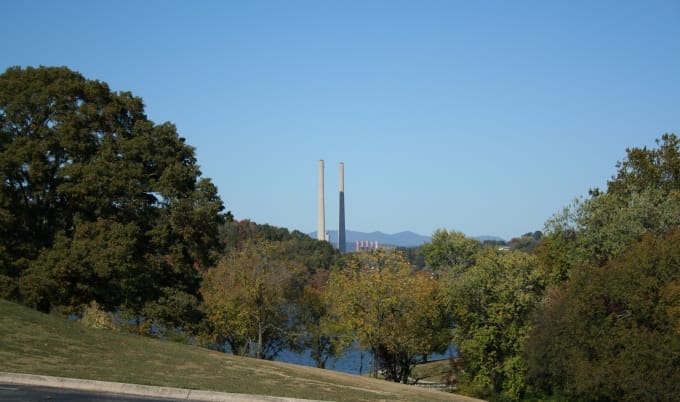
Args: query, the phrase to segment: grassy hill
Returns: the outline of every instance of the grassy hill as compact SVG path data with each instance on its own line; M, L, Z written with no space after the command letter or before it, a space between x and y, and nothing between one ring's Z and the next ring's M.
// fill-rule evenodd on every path
M469 401L473 399L462 396L407 386L374 379L307 367L234 356L190 346L105 330L93 329L57 316L46 315L0 299L0 371L35 374L161 386L250 394L337 401Z

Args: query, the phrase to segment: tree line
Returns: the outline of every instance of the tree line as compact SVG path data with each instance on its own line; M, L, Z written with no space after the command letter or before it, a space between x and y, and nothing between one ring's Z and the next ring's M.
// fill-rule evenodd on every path
M72 315L153 336L190 339L199 345L270 360L284 349L307 350L320 368L355 344L373 355L372 373L394 381L409 382L414 366L453 344L458 350L449 378L460 392L493 400L672 400L680 391L680 140L673 134L662 135L655 148L630 148L605 189L594 189L549 219L544 230L526 233L505 245L482 243L459 232L438 229L423 247L340 254L330 245L296 231L236 219L225 207L210 179L202 177L194 152L171 123L156 124L146 117L142 100L128 92L112 92L105 82L89 80L65 67L9 68L0 77L0 297L22 303L42 311Z

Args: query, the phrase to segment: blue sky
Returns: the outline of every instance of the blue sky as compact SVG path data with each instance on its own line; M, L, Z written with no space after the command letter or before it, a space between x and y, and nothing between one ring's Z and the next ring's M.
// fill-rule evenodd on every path
M496 235L506 238L541 229L550 216L593 187L603 187L630 146L651 146L664 132L680 133L680 1L89 1L6 1L2 10L0 71L10 66L65 65L91 79L105 80L114 91L130 91L144 99L148 117L157 122L172 121L195 150L204 175L214 180L227 209L242 218L308 232L316 230L317 160L326 160L326 228L337 229L338 163L344 161L347 229L393 233L406 230L428 235L438 228L461 231L471 236Z

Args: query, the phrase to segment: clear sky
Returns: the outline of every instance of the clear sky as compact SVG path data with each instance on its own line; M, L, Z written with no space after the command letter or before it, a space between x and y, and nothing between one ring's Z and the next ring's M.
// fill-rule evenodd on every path
M665 131L680 134L680 1L371 1L187 1L26 1L3 1L0 28L0 72L11 66L65 65L88 78L106 81L114 91L131 91L145 100L148 117L157 122L172 121L195 150L204 176L213 179L226 206L237 217L308 232L316 231L318 159L326 160L326 228L337 229L338 163L345 162L346 220L348 229L392 233L408 230L429 236L438 227L474 235L498 235L506 239L542 228L548 218L592 187L603 187L630 146L651 146Z

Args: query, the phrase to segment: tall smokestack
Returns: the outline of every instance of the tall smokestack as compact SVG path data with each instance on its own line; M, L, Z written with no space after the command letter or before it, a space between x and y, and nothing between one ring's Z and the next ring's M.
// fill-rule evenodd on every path
M317 240L326 240L325 219L324 192L324 160L319 160L318 168L319 172L318 183L318 206L317 229Z
M339 216L338 239L338 247L339 251L343 253L346 252L345 225L345 219L344 196L344 163L340 162L339 167Z

